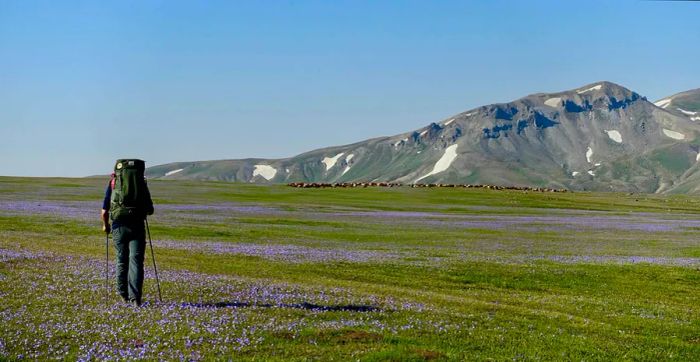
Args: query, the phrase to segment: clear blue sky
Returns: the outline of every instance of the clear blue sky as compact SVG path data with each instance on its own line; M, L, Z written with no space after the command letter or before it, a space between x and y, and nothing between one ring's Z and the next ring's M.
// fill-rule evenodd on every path
M109 173L116 157L140 157L150 165L176 161L255 157L268 158L288 157L312 149L405 132L480 105L511 100L536 92L555 92L602 80L617 82L653 100L700 86L700 2L604 1L92 1L0 1L0 175L77 176Z

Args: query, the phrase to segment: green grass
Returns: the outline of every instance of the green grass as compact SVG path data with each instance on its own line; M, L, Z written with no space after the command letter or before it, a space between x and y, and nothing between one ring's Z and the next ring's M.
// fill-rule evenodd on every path
M651 159L658 162L658 163L669 171L675 174L682 174L687 168L691 167L691 160L680 152L674 152L670 150L661 150L652 155Z
M645 217L660 223L697 220L700 202L697 197L593 193L545 193L464 189L309 189L214 182L151 181L149 185L156 201L156 213L150 220L166 303L154 303L155 284L147 278L145 293L151 305L138 311L122 306L114 294L105 307L101 264L104 257L104 235L100 233L99 208L106 179L38 179L1 177L0 186L0 250L46 252L53 256L0 260L0 320L0 359L44 359L51 356L68 359L85 358L87 347L98 345L121 351L146 350L146 359L158 359L158 352L174 358L182 354L192 359L421 361L430 360L696 360L700 357L700 309L696 306L700 288L699 264L679 265L662 261L699 258L698 227L689 226L671 230L613 229L596 223ZM196 247L206 242L224 245L292 246L324 251L384 253L387 257L362 260L292 260L256 255L220 253ZM376 312L356 312L344 310L314 311L287 305L267 307L261 301L232 308L181 308L180 304L237 301L235 292L258 293L268 287L289 290L293 303L311 302L322 305L371 304L381 308ZM95 218L4 210L2 204L9 202L94 202ZM597 221L584 226L530 222L502 227L460 225L459 220L517 220L521 217L573 217L597 217ZM256 212L166 209L165 205L223 205L266 207ZM425 212L429 215L403 218L380 216L382 211ZM647 257L660 263L614 262L626 257ZM238 346L234 339L247 336L256 341ZM169 248L165 241L193 247ZM85 331L79 338L72 334L75 328ZM182 279L178 273L193 273Z

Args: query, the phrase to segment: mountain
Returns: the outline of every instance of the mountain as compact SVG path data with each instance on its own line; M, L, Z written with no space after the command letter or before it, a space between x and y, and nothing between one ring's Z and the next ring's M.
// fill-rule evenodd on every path
M313 182L387 181L405 183L465 183L565 188L573 190L599 190L637 192L700 192L700 137L700 125L689 113L697 109L697 90L683 93L666 99L658 106L636 93L611 82L597 82L573 90L556 93L537 93L511 102L478 107L413 131L389 137L376 138L352 144L315 150L286 159L257 159L181 162L151 167L146 171L149 178L215 180L268 183Z
M689 90L654 102L654 104L670 112L680 116L685 116L690 118L694 121L700 121L700 89Z

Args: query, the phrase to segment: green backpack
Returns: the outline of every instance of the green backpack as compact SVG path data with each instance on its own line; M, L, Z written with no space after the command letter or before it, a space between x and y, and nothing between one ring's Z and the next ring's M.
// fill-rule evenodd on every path
M110 219L113 221L143 220L147 214L152 214L153 210L153 206L144 176L145 164L144 160L132 159L119 159L116 163L111 185L112 189L110 204Z

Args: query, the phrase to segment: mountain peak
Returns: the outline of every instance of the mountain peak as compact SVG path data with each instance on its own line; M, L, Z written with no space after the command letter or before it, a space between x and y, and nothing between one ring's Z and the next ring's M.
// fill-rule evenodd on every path
M477 108L483 113L496 114L496 118L505 118L510 119L518 111L537 109L552 110L558 110L575 113L597 109L606 110L612 110L626 107L640 100L647 100L638 94L624 87L610 81L598 81L574 89L553 93L536 93L510 102L487 105ZM460 118L474 112L465 112L455 117Z
M578 91L584 91L594 87L601 90L606 91L611 91L609 90L616 91L627 92L632 93L632 91L625 87L614 82L608 81L603 80L580 87L575 90Z
M597 98L606 97L610 99L615 99L618 101L631 98L636 99L643 98L638 94L625 87L609 81L600 81L598 82L592 83L570 90L553 94L570 96L574 96L585 99L591 100Z

